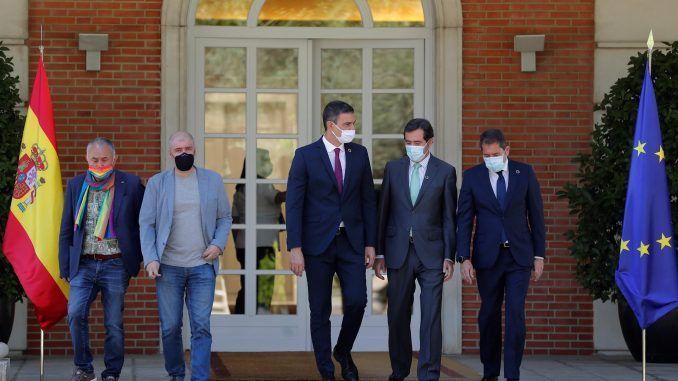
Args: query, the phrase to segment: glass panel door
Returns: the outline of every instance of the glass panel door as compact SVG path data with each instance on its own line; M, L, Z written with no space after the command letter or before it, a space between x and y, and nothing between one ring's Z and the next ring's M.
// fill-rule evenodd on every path
M370 156L375 185L378 194L383 176L383 170L387 161L400 158L405 154L402 131L406 122L415 117L424 117L423 40L393 41L334 41L322 40L314 43L314 112L313 135L316 140L325 131L320 123L322 111L326 104L337 99L345 101L353 106L357 113L356 142L365 146ZM368 303L360 332L354 348L358 350L373 350L382 351L387 348L388 332L386 314L388 303L386 289L388 281L379 280L371 269L366 272L368 295ZM341 294L338 279L335 278L333 294L332 323L334 341L338 334L342 316ZM418 350L419 342L418 328L419 324L418 296L416 295L412 321L413 345Z
M300 145L308 143L308 113L307 48L306 40L252 40L205 39L197 41L196 60L196 137L205 167L221 173L232 209L234 224L221 264L217 279L212 321L213 351L306 350L307 323L308 315L305 284L288 270L288 253L286 249L285 214L284 206L287 176L295 150Z

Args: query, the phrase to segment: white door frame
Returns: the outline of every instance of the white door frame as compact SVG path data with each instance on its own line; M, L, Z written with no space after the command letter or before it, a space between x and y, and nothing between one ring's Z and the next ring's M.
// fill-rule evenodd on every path
M461 169L462 54L462 23L461 0L422 0L426 21L426 28L378 28L367 30L363 28L329 28L320 32L307 28L243 28L194 26L196 0L163 0L161 27L162 48L161 93L161 149L162 155L161 168L171 168L172 164L167 157L167 138L174 132L188 129L188 103L192 92L188 90L188 62L191 58L191 47L195 42L195 37L205 33L218 37L306 38L310 35L320 38L346 38L363 39L398 38L402 39L413 38L414 29L426 29L425 44L427 58L425 84L433 96L425 105L427 115L432 115L432 121L436 129L439 156ZM461 285L459 272L455 271L454 279L444 285L443 302L443 353L461 353L462 342L461 331Z

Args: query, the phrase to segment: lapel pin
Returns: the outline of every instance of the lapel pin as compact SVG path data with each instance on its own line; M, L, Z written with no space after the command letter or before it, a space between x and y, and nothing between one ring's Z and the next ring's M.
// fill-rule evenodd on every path
M429 178L429 176L425 176L425 179L428 180Z
M515 172L516 174L520 174L520 171L516 169Z
M349 147L347 150L350 154L351 150Z

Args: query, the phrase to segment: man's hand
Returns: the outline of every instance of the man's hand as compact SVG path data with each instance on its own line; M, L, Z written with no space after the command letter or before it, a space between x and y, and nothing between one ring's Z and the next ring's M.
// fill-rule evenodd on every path
M147 273L150 278L155 279L156 277L160 277L163 276L159 273L160 263L157 261L153 261L147 265L146 268Z
M384 274L386 270L385 261L383 258L376 258L375 261L374 266L374 270L375 274L379 279L384 280Z
M66 276L67 277L60 277L61 279L68 283L70 283L70 278Z
M540 258L535 258L534 261L534 266L533 270L532 279L535 282L539 281L539 280L543 273L544 264L544 260Z
M365 257L365 264L367 269L371 268L374 264L375 260L375 256L376 256L374 247L367 246L364 251Z
M468 259L461 263L461 272L463 280L468 284L472 284L475 277L474 275L474 271L473 266L470 260Z
M302 251L300 246L296 248L292 248L290 252L290 270L297 276L301 277L304 271L304 260Z
M202 258L206 261L212 261L218 257L221 253L221 249L218 247L214 245L209 245L205 250L202 255Z
M443 264L444 282L446 282L452 278L453 274L453 262L444 259Z

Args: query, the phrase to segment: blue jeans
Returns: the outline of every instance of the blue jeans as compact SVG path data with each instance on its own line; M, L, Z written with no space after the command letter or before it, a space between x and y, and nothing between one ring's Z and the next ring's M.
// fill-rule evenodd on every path
M191 379L198 381L208 380L210 373L211 345L210 321L215 289L215 274L213 266L209 264L192 267L179 267L161 264L160 269L161 276L156 278L157 294L162 335L163 353L165 360L165 368L171 377L185 378L185 367L182 337L182 319L184 298L188 310L191 332Z
M80 262L78 272L70 281L70 291L68 303L68 319L74 352L74 363L76 367L87 372L93 372L92 357L89 342L89 329L88 320L90 307L100 290L103 307L106 335L104 346L104 361L106 368L102 373L102 378L109 376L119 377L124 361L124 338L123 321L124 297L129 281L129 277L120 258L101 261L83 258Z

